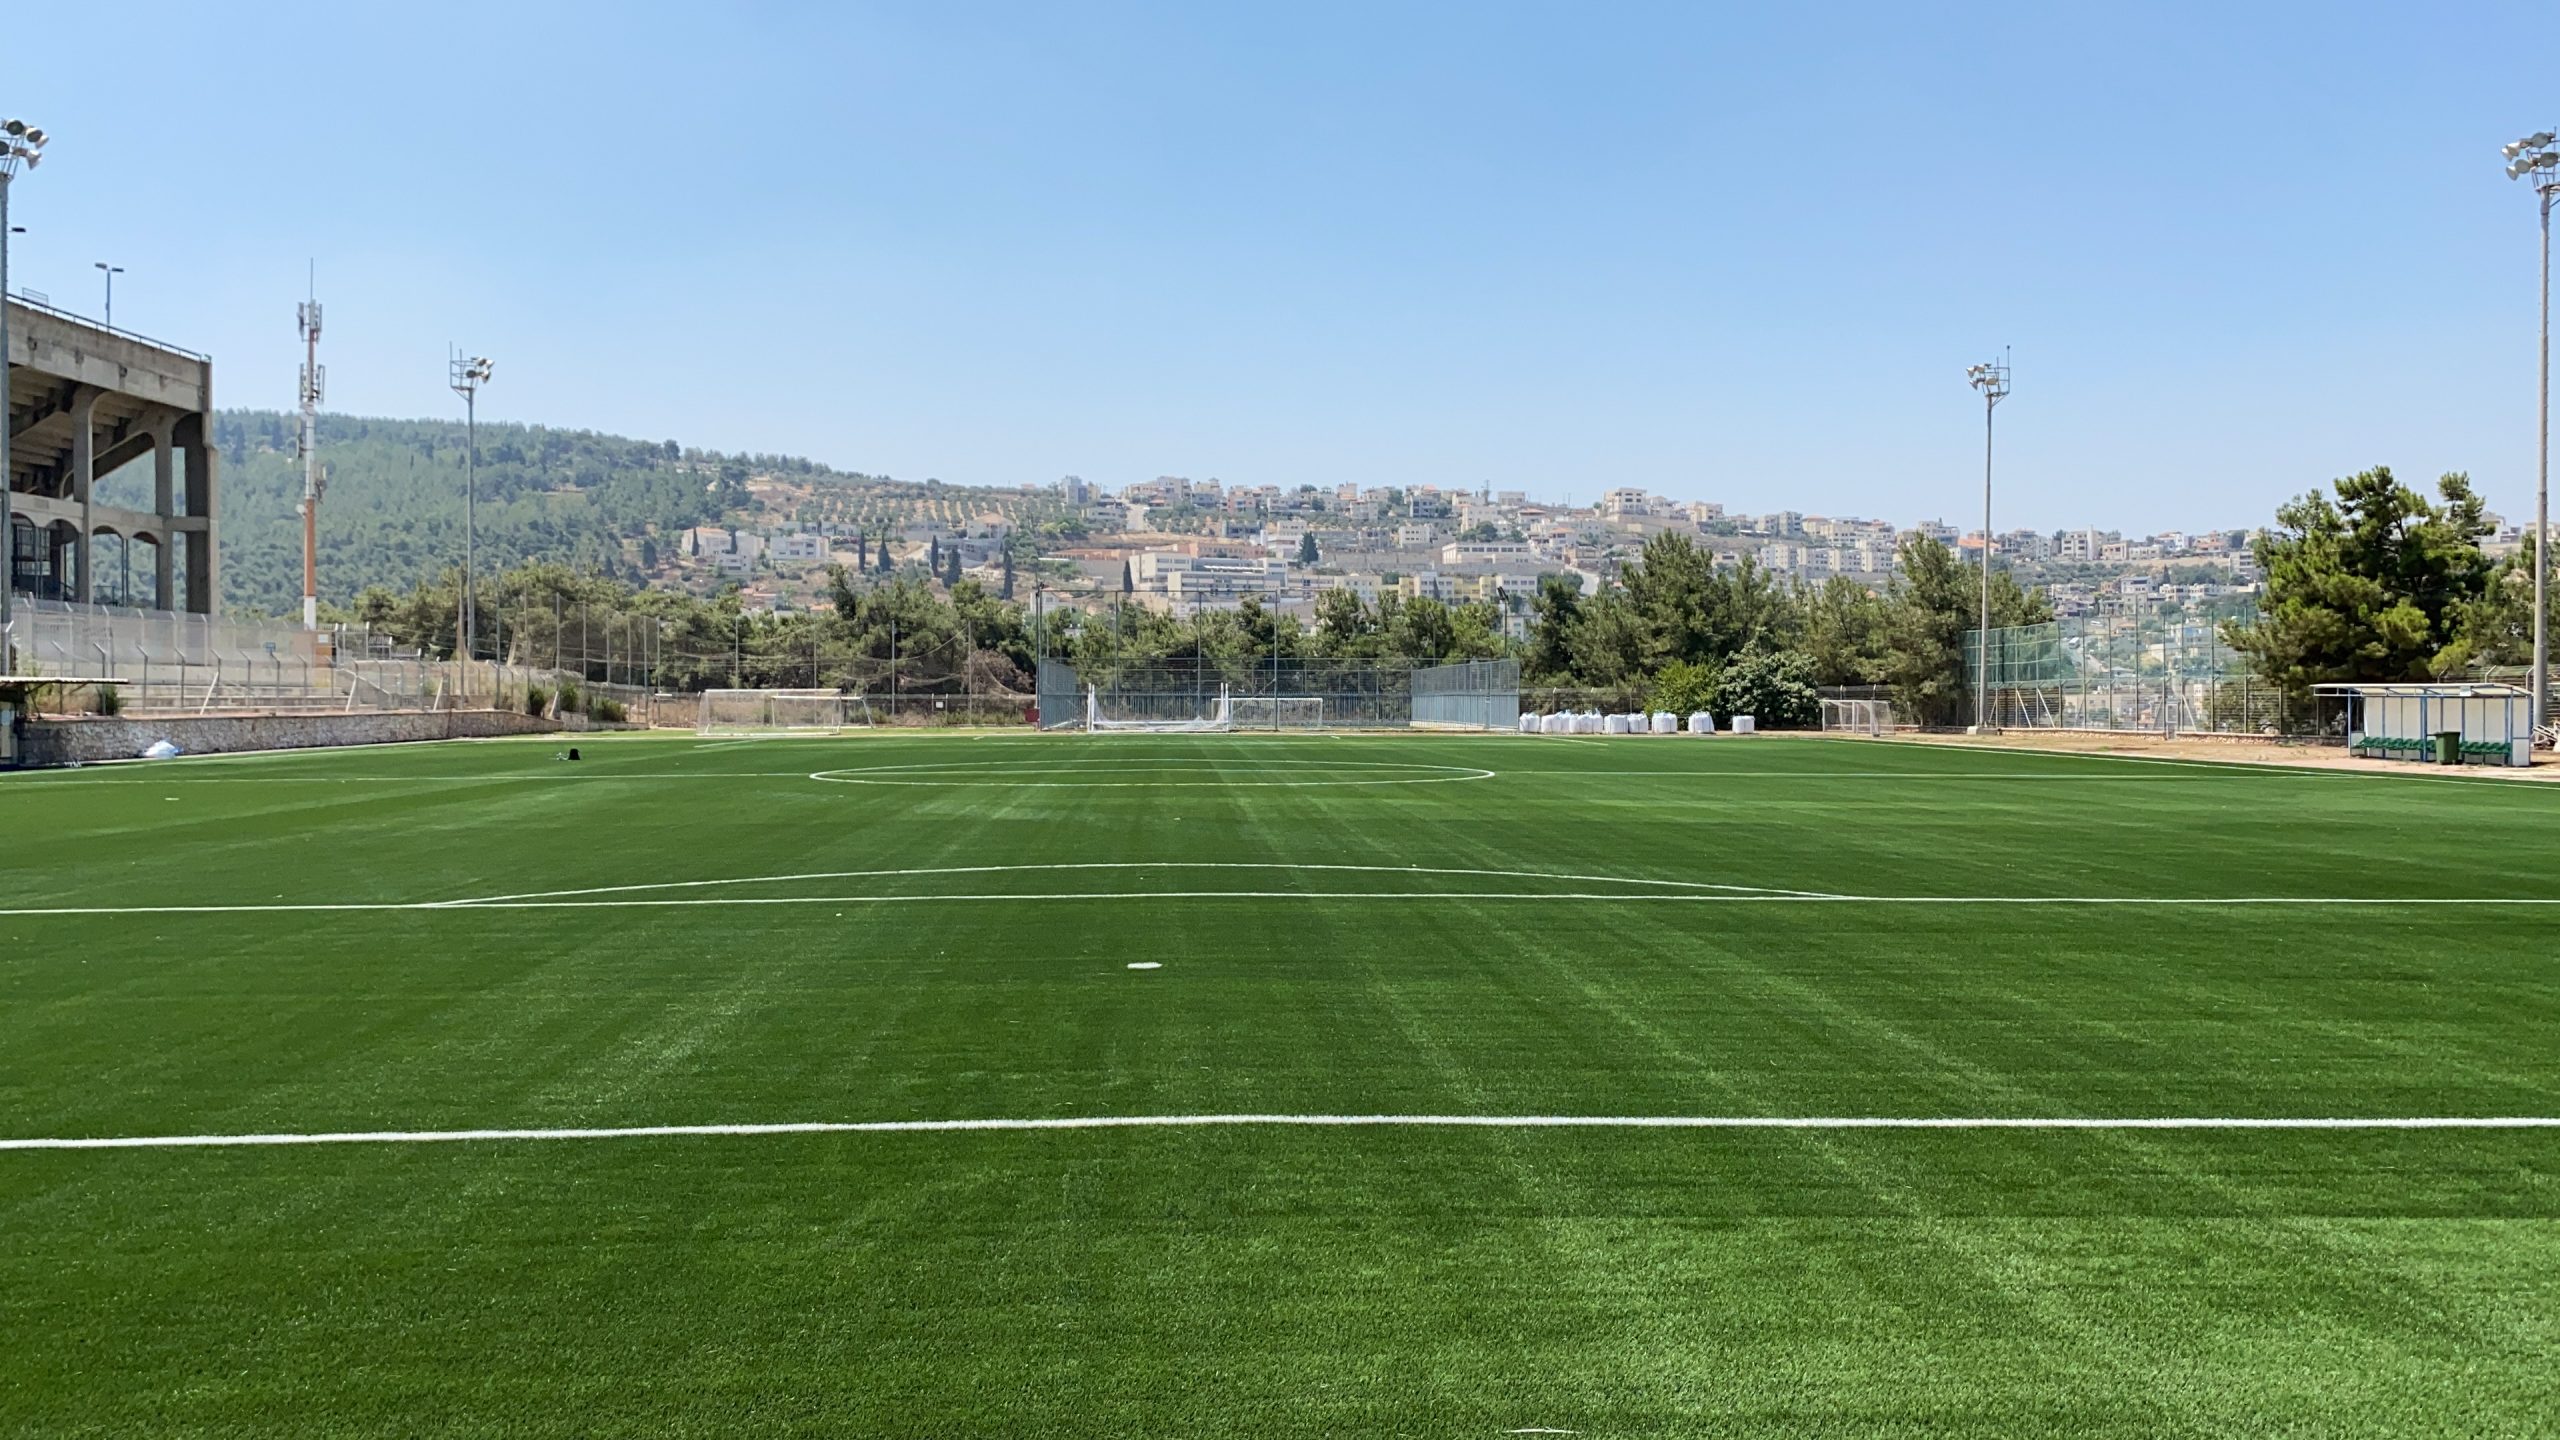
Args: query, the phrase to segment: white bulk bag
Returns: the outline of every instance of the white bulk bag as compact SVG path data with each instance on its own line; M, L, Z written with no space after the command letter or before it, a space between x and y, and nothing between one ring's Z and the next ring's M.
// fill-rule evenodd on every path
M1756 732L1755 717L1746 715L1732 717L1729 724L1730 731L1735 734L1751 734Z
M1711 713L1702 710L1692 713L1688 718L1687 726L1689 734L1710 735L1715 733L1715 722Z
M1678 717L1671 712L1662 711L1652 713L1650 728L1653 734L1676 734L1678 727Z

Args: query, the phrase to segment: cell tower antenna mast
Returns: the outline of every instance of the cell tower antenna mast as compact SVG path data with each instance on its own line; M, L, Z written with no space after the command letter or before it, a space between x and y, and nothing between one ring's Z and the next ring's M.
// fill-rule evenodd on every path
M298 306L298 327L306 346L306 359L300 375L300 424L299 448L305 474L299 510L303 521L303 622L306 630L317 630L317 510L323 487L322 469L317 446L317 412L325 390L325 371L316 358L322 326L322 308L314 295Z

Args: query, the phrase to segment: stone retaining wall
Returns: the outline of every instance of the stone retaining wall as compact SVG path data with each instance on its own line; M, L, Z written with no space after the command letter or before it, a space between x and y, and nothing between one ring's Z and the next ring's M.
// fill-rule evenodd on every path
M511 711L381 711L322 715L30 718L24 722L20 740L21 763L31 767L134 758L163 737L190 754L343 746L554 732L562 727L555 721Z

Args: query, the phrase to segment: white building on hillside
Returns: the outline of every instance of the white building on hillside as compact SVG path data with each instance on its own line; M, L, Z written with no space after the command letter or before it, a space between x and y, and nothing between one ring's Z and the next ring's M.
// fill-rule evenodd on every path
M1190 555L1173 552L1151 551L1138 554L1131 563L1132 581L1138 593L1162 599L1168 607L1220 608L1233 605L1246 596L1270 597L1288 588L1288 566L1276 557L1246 558Z
M1444 566L1522 561L1531 557L1532 549L1526 541L1461 541L1448 543L1440 548L1440 561Z

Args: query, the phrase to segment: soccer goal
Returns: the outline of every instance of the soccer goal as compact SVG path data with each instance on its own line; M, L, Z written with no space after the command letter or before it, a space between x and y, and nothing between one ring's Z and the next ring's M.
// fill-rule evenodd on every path
M869 728L874 720L864 697L830 690L754 689L715 689L701 692L696 733L703 735L795 735L835 733L850 728Z
M1167 704L1165 696L1117 697L1107 703L1090 685L1086 692L1086 730L1090 733L1209 733L1235 730L1234 706L1223 684L1209 709L1188 703Z
M1234 729L1241 730L1322 729L1326 724L1324 697L1308 695L1284 695L1280 696L1251 696L1236 698L1230 703Z
M1824 732L1882 735L1893 728L1890 702L1877 699L1838 699L1825 697L1821 701L1821 721Z

